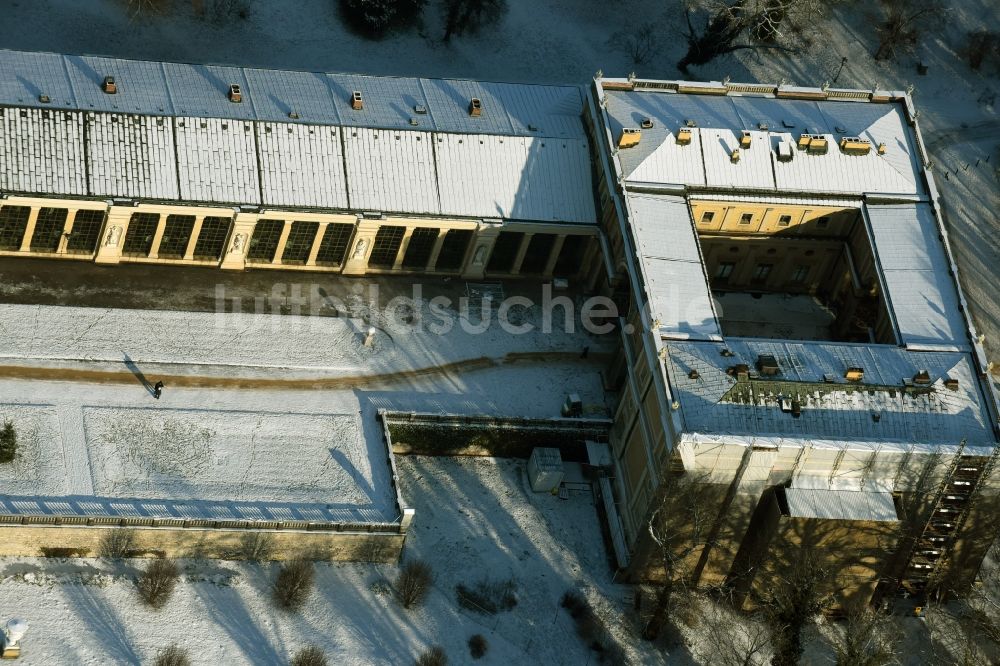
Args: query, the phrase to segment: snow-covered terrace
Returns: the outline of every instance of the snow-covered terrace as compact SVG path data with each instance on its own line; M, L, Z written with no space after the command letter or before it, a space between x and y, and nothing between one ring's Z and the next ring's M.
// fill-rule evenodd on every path
M1 380L0 385L0 420L9 419L18 425L20 452L14 463L1 469L3 491L0 500L0 521L24 516L134 519L162 526L180 526L186 521L223 521L221 525L302 528L310 524L399 523L400 514L388 450L376 424L363 423L356 401L308 391L244 391L166 388L158 402L137 384L124 386Z

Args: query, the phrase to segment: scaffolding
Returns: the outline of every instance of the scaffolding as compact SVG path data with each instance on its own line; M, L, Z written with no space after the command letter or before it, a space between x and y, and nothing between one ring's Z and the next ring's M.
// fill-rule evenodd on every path
M941 480L935 492L932 511L916 539L911 542L901 582L901 589L908 594L917 595L924 594L932 581L939 580L944 564L952 553L956 541L985 481L989 478L1000 454L1000 447L995 447L990 457L963 455L967 443L963 440L946 473Z

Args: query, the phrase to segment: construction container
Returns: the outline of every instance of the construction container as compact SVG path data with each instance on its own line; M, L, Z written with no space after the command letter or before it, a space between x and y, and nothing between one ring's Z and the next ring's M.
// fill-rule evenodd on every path
M528 474L531 487L534 492L552 492L558 488L563 479L563 466L559 449L544 447L536 447L532 452L528 462Z

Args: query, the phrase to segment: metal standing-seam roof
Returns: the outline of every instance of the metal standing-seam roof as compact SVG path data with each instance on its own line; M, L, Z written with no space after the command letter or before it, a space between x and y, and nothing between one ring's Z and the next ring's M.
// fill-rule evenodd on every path
M898 518L891 492L839 490L812 488L793 488L784 489L790 517L815 518L838 520L850 520L880 522L897 522Z
M922 203L883 205L869 203L865 207L874 241L875 250L885 282L888 300L896 321L903 344L914 347L968 350L969 346L967 330L959 308L959 301L933 212L929 204Z
M668 342L671 383L681 404L681 414L687 431L784 436L839 440L956 443L965 438L970 445L990 445L995 442L990 415L969 353L949 351L911 351L896 346L822 342L790 342L759 339L727 338L724 344L700 342ZM754 372L759 355L773 355L781 370L777 377L752 377L745 390L739 392L738 381L727 369L743 363ZM920 370L928 371L930 382L924 391L904 391L904 380L911 380ZM782 409L781 398L800 400L801 414L796 418ZM864 369L864 380L856 383L844 379L845 370L852 367ZM956 389L945 387L946 379L958 380Z
M665 92L605 90L611 131L615 140L623 128L640 128L644 120L652 121L652 128L642 129L640 144L617 152L627 182L728 189L849 194L874 193L910 198L925 195L920 180L915 138L898 105L842 100L792 100L750 95L705 95ZM793 148L802 134L823 134L828 142L828 150L820 155ZM866 155L844 154L838 147L841 137L857 137L869 140L874 148ZM743 130L752 132L751 147L741 150L739 162L729 159ZM692 144L679 147L674 141L679 128L687 126L692 130ZM779 142L793 145L792 160L783 162L776 158ZM874 149L881 143L885 144L884 155Z
M635 236L637 249L650 300L650 307L653 318L659 322L659 331L663 337L679 339L720 340L722 336L712 303L712 295L704 273L696 235L685 198L677 196L634 194L628 197L629 216Z
M0 50L0 155L6 164L0 179L2 190L30 194L110 196L209 203L307 207L581 223L596 223L589 145L582 122L583 92L579 86L551 86L299 72L32 53ZM363 94L363 109L354 110L348 100L355 89ZM118 93L106 94L101 85L107 75L115 78ZM239 85L243 102L233 103L227 96L231 84ZM473 97L481 101L481 115L471 116L468 107Z

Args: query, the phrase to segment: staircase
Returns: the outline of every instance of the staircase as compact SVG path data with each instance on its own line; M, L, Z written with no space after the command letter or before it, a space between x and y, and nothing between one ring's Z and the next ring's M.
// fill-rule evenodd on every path
M1000 448L995 449L990 457L962 455L966 445L964 440L959 451L937 489L933 509L927 522L912 546L901 583L902 589L913 595L924 593L929 582L939 575L943 563L950 555L957 536L961 531L982 482L989 477L1000 455Z

